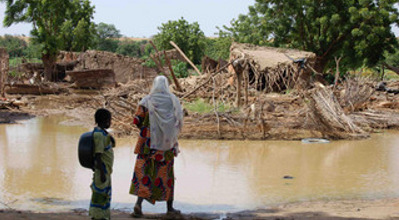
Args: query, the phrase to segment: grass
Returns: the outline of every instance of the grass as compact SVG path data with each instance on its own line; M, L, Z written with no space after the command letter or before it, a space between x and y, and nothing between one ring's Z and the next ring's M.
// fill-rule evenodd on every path
M378 79L380 76L378 72L370 68L360 68L356 71L352 71L350 72L350 76L354 76L369 77L373 78ZM399 75L392 71L387 69L385 69L384 79L383 79L384 81L395 80L399 80Z
M214 111L214 107L212 103L209 103L205 101L206 100L200 98L200 99L195 100L194 102L190 102L184 103L185 108L189 111L191 112L204 113L209 113ZM233 109L231 106L223 104L224 103L219 103L219 105L217 109L218 112L226 112L232 110L234 111L234 107Z
M9 66L11 67L15 67L21 64L22 64L22 62L23 58L19 57L13 57L15 58L10 58L9 61ZM41 59L33 58L25 58L26 61L30 63L42 63L42 60Z

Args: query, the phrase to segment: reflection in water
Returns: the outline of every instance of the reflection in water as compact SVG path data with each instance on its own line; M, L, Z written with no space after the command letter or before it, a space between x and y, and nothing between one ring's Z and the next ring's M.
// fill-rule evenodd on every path
M399 139L397 131L374 135L371 139L358 141L338 141L327 144L304 144L300 142L256 141L181 141L181 153L176 160L175 168L176 176L176 206L187 212L233 211L241 209L262 207L278 203L323 199L380 198L399 196ZM77 144L80 134L88 130L80 127L70 127L59 125L63 118L48 118L44 119L33 119L18 125L0 125L0 200L14 208L40 211L53 210L68 210L74 208L88 208L90 195L91 171L80 166L77 157ZM136 198L128 194L135 158L133 149L135 138L117 140L113 178L113 208L131 209ZM160 212L165 211L165 202L155 206L145 205L145 211ZM284 179L283 176L292 176L294 179Z

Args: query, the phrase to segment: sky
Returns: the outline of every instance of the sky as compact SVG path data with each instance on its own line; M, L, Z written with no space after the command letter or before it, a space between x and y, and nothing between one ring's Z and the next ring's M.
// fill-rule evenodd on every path
M239 14L248 14L248 6L255 4L255 0L112 0L90 0L95 7L94 22L97 23L103 22L109 24L114 24L121 32L121 34L127 37L150 37L158 33L158 27L170 20L177 20L183 17L190 23L195 22L199 23L201 30L203 30L206 36L217 36L217 30L216 26L222 27L224 25L228 26L233 18L237 18ZM0 3L0 36L5 34L20 35L24 34L28 36L31 29L31 24L21 24L13 25L8 28L3 27L2 22L4 18L5 7L5 3ZM399 28L395 26L393 30L399 38Z
M183 17L190 23L195 22L199 23L201 30L203 30L206 36L217 36L217 26L229 25L231 20L238 17L239 14L248 14L248 6L255 4L255 0L111 0L91 0L91 4L95 6L94 22L97 23L103 22L109 24L114 24L121 32L121 34L127 37L150 37L158 33L158 27L170 20L177 20ZM20 35L24 34L28 36L32 27L31 24L21 24L13 25L8 28L3 27L2 22L4 18L5 8L5 3L0 3L0 35L9 34L16 35Z

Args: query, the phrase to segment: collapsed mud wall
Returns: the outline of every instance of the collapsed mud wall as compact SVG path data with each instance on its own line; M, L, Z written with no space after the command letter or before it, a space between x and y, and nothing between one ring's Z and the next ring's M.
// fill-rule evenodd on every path
M124 83L134 79L141 78L154 77L153 72L151 71L146 71L147 69L141 65L144 61L138 58L128 57L113 53L104 51L96 51L92 50L80 54L77 60L78 62L73 71L77 71L89 69L112 69L115 73L115 78L117 82Z

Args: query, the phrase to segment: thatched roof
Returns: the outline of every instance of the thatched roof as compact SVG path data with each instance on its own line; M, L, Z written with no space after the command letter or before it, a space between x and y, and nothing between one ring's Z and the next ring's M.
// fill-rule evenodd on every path
M236 58L241 57L244 55L246 59L250 59L259 65L259 69L263 70L267 68L275 68L282 64L288 64L293 62L290 58L297 59L305 58L309 60L316 57L315 53L303 51L291 49L278 48L270 47L264 47L245 44L236 43L234 42L231 47L230 51L230 55ZM291 58L286 57L288 56Z

